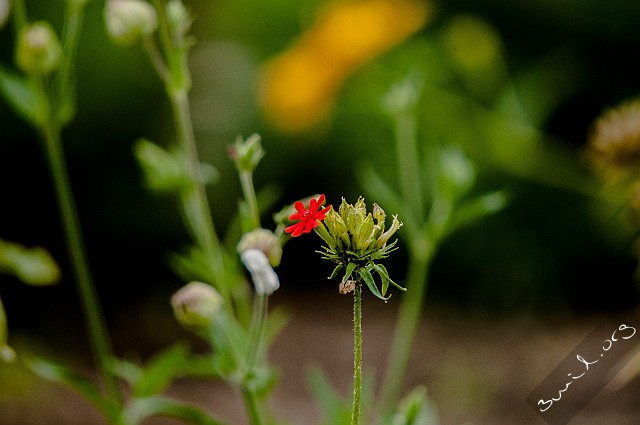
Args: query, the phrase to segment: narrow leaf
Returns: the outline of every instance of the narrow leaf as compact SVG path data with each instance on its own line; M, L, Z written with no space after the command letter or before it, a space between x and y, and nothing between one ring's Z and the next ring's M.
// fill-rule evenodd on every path
M387 281L393 285L397 288L403 291L406 291L407 289L401 286L395 282L390 278L387 270L385 266L381 264L374 264L374 267L376 271L381 277L382 279Z
M168 417L180 420L189 423L199 425L223 425L223 423L210 417L207 413L197 407L185 404L176 400L165 397L157 396L152 397L138 398L133 400L129 405L125 413L126 419L126 423L131 423L136 424L147 418L154 416Z
M332 279L335 278L340 271L341 269L342 271L343 266L339 264L334 269L328 279Z
M389 297L385 297L381 294L376 285L372 275L368 268L359 268L357 271L364 281L372 293L377 297L385 301L389 299Z
M86 398L92 404L107 418L113 419L116 415L116 407L111 404L103 395L95 384L87 378L61 365L55 364L42 359L35 358L27 361L28 367L37 375L44 379L64 384Z
M13 108L16 113L30 123L36 125L41 124L44 120L44 113L38 102L38 97L33 85L29 79L15 74L0 66L0 92L5 98L8 104Z
M133 392L136 397L146 397L160 393L166 388L175 377L183 373L187 362L187 358L189 354L188 350L184 345L178 344L165 350L154 357L143 370L139 379L133 387Z
M345 282L350 279L351 276L357 265L355 264L357 263L349 262L347 265L346 269L345 274L342 281Z

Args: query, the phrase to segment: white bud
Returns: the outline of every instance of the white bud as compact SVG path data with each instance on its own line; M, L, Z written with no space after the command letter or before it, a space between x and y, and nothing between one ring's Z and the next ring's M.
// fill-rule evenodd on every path
M153 33L156 29L158 24L156 12L152 5L142 0L108 0L104 14L105 20L109 35L116 43L124 45L131 45L137 42L144 37Z
M200 282L191 282L172 295L171 302L177 320L183 325L189 327L205 327L211 324L222 308L223 300L220 294L210 285Z
M242 261L250 273L255 287L256 292L260 295L269 295L279 288L279 280L277 275L271 266L264 252L258 249L249 249L241 253Z
M16 61L19 67L25 72L29 74L48 74L53 71L58 67L62 53L62 48L54 31L48 23L41 21L27 26L20 31L17 42Z

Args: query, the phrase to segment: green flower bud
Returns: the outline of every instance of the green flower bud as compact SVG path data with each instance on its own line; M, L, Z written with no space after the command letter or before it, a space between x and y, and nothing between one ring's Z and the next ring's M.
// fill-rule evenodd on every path
M18 66L27 74L34 74L47 75L56 69L60 62L62 51L61 45L54 31L48 23L41 21L27 26L21 30L18 36L16 54L16 61Z
M188 12L183 3L179 0L171 0L166 6L165 10L170 30L175 37L180 39L184 37L189 30L191 25L191 20Z
M6 22L9 16L10 10L10 5L9 0L0 0L0 28L2 28Z
M261 138L258 134L254 134L245 140L240 137L237 138L234 144L230 147L229 152L230 156L234 161L238 170L246 172L252 172L257 166L264 155L264 151L261 145Z
M250 249L257 249L263 252L267 257L270 263L273 267L277 267L280 263L282 255L282 247L279 238L272 232L266 229L256 229L243 235L238 244L237 249L240 254Z
M358 251L366 251L372 241L371 240L372 235L374 230L373 218L371 214L368 214L365 219L361 221L361 222L356 230L355 237L355 245Z
M328 212L326 219L324 221L329 232L334 236L337 241L341 240L347 247L350 243L350 239L346 225L340 214L335 212L333 209ZM340 208L342 209L342 205Z
M177 319L183 326L193 328L204 328L210 326L220 312L223 304L223 298L212 286L201 282L194 281L189 283L174 294L171 299L171 304Z
M2 361L6 363L12 363L14 362L16 358L16 354L14 350L9 346L5 345L0 347L0 361Z
M156 12L152 5L142 0L109 0L104 11L104 16L108 32L111 38L117 43L123 45L132 45L138 42L143 38L152 34L156 29L158 24Z

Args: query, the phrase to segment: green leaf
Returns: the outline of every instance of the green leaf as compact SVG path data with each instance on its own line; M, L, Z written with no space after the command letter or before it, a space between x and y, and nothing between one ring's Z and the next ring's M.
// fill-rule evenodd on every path
M224 423L210 417L207 413L197 407L185 404L179 401L160 396L152 396L154 397L136 398L127 406L125 413L125 423L137 424L146 418L157 416L173 418L189 423L199 425L221 425Z
M402 400L398 410L391 420L389 425L436 425L438 422L436 411L431 405L427 397L426 389L423 387L418 387Z
M342 280L344 282L348 281L350 278L357 265L355 264L357 263L349 262L347 265L345 272L345 274Z
M357 271L364 281L372 293L377 297L385 301L389 299L389 297L385 297L381 294L376 285L372 275L368 267L364 267L357 270Z
M163 351L150 360L150 361L142 371L142 374L136 383L133 387L133 394L137 397L146 397L157 394L165 390L174 378L184 372L185 366L188 360L189 352L187 348L182 344L178 344Z
M143 374L143 369L139 366L131 362L124 360L118 359L114 359L113 366L114 373L120 378L127 382L130 385L135 385L139 381Z
M464 203L456 210L445 231L446 234L450 234L462 228L473 224L484 217L495 213L503 209L508 204L508 196L503 190L499 190L482 195Z
M32 125L37 126L43 124L46 119L46 112L40 103L35 87L29 79L13 73L9 71L0 65L0 92L5 98L8 104L13 108L16 113Z
M390 283L394 286L402 291L407 291L407 289L401 286L395 282L390 278L387 270L385 266L381 264L375 264L374 262L373 266L376 271L381 277L383 281L383 285L385 281L389 283ZM383 291L384 295L385 291Z
M338 264L334 269L331 274L328 278L328 279L332 279L335 278L340 271L344 267L340 264Z
M27 365L35 374L44 379L64 384L83 396L99 410L106 418L110 419L110 422L114 423L117 416L117 406L113 405L101 392L95 384L87 378L61 365L55 364L39 358L35 358L27 361Z
M320 406L322 411L326 417L321 423L323 425L349 425L351 422L351 408L350 403L344 400L331 384L328 378L318 367L315 367L308 372L308 380L310 389Z

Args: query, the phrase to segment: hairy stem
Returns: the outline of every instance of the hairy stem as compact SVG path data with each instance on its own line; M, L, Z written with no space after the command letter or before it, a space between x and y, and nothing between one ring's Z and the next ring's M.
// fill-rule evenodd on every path
M244 197L249 209L249 211L252 222L251 224L253 229L260 227L260 221L256 195L255 191L252 177L252 173L247 171L240 171L240 180Z
M360 424L361 406L362 374L362 282L358 281L355 286L354 295L354 361L353 404L351 424L356 425Z

